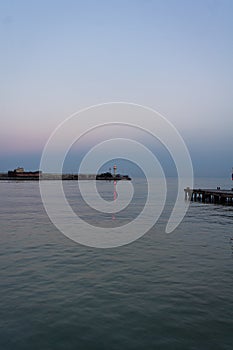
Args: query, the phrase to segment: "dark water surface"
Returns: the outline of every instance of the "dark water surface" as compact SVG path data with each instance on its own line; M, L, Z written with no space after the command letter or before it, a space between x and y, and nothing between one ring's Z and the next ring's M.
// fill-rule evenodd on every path
M37 183L10 183L0 182L0 266L1 270L0 283L0 350L19 350L36 349L40 350L79 349L198 349L233 349L233 239L233 207L192 203L186 216L175 232L169 235L165 234L166 212L152 230L140 239L129 245L112 249L98 249L82 246L68 239L57 230L50 221L43 208ZM197 187L230 187L232 183L219 179L197 179ZM77 183L68 181L65 185L68 196L79 205L79 197L75 198L73 190ZM139 181L138 203L142 200ZM108 183L106 191L110 191Z

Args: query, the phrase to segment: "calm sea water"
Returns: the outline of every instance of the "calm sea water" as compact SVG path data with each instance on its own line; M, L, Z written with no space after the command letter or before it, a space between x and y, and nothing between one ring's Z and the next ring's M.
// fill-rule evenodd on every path
M55 228L45 213L40 197L38 183L34 182L0 182L0 266L1 270L0 283L0 350L19 350L36 349L40 350L107 349L178 349L217 350L233 348L233 242L233 207L195 203L191 203L188 213L175 232L169 235L164 233L167 215L166 210L153 229L140 239L129 245L108 250L89 248L78 244L68 239ZM64 182L67 197L73 207L89 220L106 222L111 220L110 216L100 217L85 208L76 189L77 182ZM132 208L128 211L127 218L133 217L145 201L144 194L145 186L141 181L135 180L137 191ZM196 187L232 187L231 181L222 179L196 179ZM106 198L112 197L112 185L101 182L100 189ZM169 179L170 189L174 192L175 180ZM167 208L172 207L172 198Z

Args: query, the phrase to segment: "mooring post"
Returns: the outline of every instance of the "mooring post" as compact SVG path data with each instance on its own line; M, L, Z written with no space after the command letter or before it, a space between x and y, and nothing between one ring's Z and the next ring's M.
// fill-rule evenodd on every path
M189 199L188 198L188 188L186 188L185 191L185 200Z
M185 200L190 200L191 202L192 198L192 190L188 187L184 190L185 192Z

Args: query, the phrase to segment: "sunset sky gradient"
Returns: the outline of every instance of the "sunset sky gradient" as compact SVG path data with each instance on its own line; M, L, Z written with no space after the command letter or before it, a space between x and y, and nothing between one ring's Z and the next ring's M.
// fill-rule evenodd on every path
M38 167L41 152L47 139L56 126L69 116L82 108L103 102L118 101L131 102L151 107L166 117L178 129L190 150L196 176L229 176L233 162L233 98L233 2L229 0L165 0L146 0L54 1L33 1L0 1L0 34L1 54L0 77L1 75L0 106L1 123L0 134L0 172L22 165L30 170ZM89 145L82 143L79 158ZM67 163L67 171L72 170L72 164Z

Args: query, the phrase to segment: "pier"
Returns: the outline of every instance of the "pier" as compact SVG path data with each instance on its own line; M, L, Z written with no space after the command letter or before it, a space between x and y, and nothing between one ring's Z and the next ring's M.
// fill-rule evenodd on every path
M186 188L185 190L184 188L185 196L185 200L204 203L216 204L229 205L233 205L233 189L229 190L221 190L220 188L214 189L194 189Z

